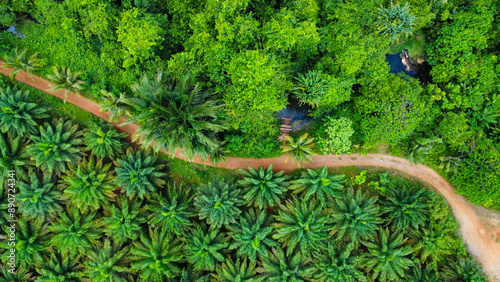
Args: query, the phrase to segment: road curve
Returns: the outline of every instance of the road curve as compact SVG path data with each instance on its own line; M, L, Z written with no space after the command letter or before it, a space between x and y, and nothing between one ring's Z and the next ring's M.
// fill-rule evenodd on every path
M462 196L454 193L454 188L442 177L429 167L422 165L412 165L405 159L387 155L372 154L366 156L350 155L322 155L314 156L312 163L303 167L308 168L316 168L325 166L334 167L354 166L363 167L382 167L387 169L398 170L414 177L431 186L444 197L450 206L460 226L460 232L469 252L477 258L487 272L493 276L500 277L500 243L495 243L495 237L500 236L500 232L492 231L483 224L473 209L472 205ZM275 170L281 170L290 171L297 168L295 164L285 162L285 155L275 158L253 159L228 157L226 163L219 163L216 167L228 169L247 168L251 166L255 168L262 166L266 167L272 163ZM70 92L66 101L108 121L109 113L102 113L99 104ZM21 82L64 100L64 91L53 92L49 90L49 82L37 76L30 77L27 73L22 72L15 77ZM139 127L136 123L121 126L114 124L120 131L134 134ZM2 66L4 62L0 61L0 73L7 75L13 70ZM195 163L213 166L210 162L202 162L199 158L194 158ZM186 158L178 151L174 157L182 159Z

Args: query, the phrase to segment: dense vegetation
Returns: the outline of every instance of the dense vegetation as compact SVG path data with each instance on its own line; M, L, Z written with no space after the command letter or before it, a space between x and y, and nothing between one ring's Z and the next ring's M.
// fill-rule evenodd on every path
M450 209L442 198L417 183L383 173L361 173L349 178L325 169L297 171L290 175L272 171L272 167L244 170L234 174L213 176L203 182L190 183L180 179L175 180L163 161L150 150L129 148L115 129L105 124L94 123L86 128L77 127L70 120L54 119L42 114L48 110L32 102L28 102L15 116L9 111L2 112L4 133L0 134L2 147L0 168L4 174L8 170L16 171L19 210L16 245L19 270L13 276L4 270L0 275L0 281L196 281L304 281L394 281L400 279L413 279L415 275L426 275L426 281L485 280L480 267L466 252ZM16 131L21 125L32 120L35 124L28 139ZM7 260L8 241L2 237L0 253L3 261ZM10 92L22 94L11 96L19 102L30 94L11 87ZM24 121L18 117L31 112L41 114ZM5 205L7 196L4 188L0 205ZM4 221L9 219L3 211L0 220ZM174 170L175 164L167 164Z

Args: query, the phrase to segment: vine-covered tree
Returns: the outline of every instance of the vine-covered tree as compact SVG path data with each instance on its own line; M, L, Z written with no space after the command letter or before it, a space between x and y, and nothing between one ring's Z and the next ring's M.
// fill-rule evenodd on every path
M214 271L216 261L223 262L224 260L223 254L225 249L229 246L228 241L228 237L218 229L212 228L213 227L208 228L206 224L203 223L191 229L191 230L183 239L186 243L185 253L189 263L193 264L195 270L203 270Z
M296 252L289 256L285 256L284 252L281 248L273 249L269 257L262 257L262 266L259 270L264 278L265 281L276 282L284 282L307 281L314 275L314 268L309 259L302 256L300 252Z
M123 192L129 197L138 196L142 199L146 196L149 196L147 192L156 192L157 189L166 183L167 174L163 172L164 164L161 164L157 157L152 154L148 151L140 150L135 151L131 149L128 149L126 155L120 158L115 161L116 180L117 184L121 187Z
M85 140L87 150L91 151L96 156L100 158L108 157L114 159L123 153L124 151L125 142L121 139L129 135L126 133L119 133L111 124L105 123L93 123L89 125L88 130L83 133Z
M104 217L100 219L100 223L104 229L105 234L109 237L114 239L118 243L123 243L130 239L131 240L135 240L139 235L142 228L141 225L146 222L146 217L144 212L144 208L142 208L142 201L138 199L129 200L126 196L121 196L116 202L116 204L108 205L104 207Z
M19 182L18 206L19 210L25 219L30 220L38 219L45 221L46 218L51 219L55 219L59 213L63 210L60 201L62 193L56 186L56 181L50 173L43 174L39 171L30 171L30 177L29 181L25 181Z
M243 187L244 196L243 197L244 203L249 206L252 205L261 209L268 206L273 207L275 204L280 203L282 198L284 198L284 192L286 192L288 184L286 175L284 176L282 171L275 173L274 174L272 164L265 170L261 165L258 171L251 167L247 170L240 169L239 171L244 177L244 179L238 181L239 185Z
M125 282L129 281L130 270L129 247L114 242L110 239L106 239L102 247L95 248L87 253L87 259L85 262L85 269L84 273L86 277L88 277L94 281L105 282L110 281Z
M234 240L229 247L229 249L237 249L237 255L245 258L249 258L250 262L255 262L258 254L259 257L267 257L269 253L268 249L272 247L277 247L280 245L270 237L274 229L270 224L270 217L268 217L265 210L257 211L251 207L244 215L240 217L239 223L235 224L229 226L230 233L229 236Z
M343 183L345 179L344 175L333 175L328 173L328 169L325 165L324 167L316 170L308 169L303 173L299 179L291 181L290 190L294 190L294 194L301 193L301 198L307 200L312 196L319 201L322 207L326 207L326 202L333 199L342 197L344 188Z
M214 228L218 228L231 223L235 223L237 218L242 211L237 207L242 204L240 197L240 190L235 186L237 185L228 181L216 178L213 181L206 184L202 184L199 186L197 195L195 199L195 205L198 210L198 213L200 220L204 220Z

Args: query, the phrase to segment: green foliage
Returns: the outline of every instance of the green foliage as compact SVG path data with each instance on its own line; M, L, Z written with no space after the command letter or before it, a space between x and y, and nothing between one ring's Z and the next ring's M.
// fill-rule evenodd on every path
M92 248L92 247L101 245L99 240L102 236L102 229L97 226L96 213L80 213L78 209L71 209L67 207L66 212L60 213L57 221L52 222L48 227L49 231L54 234L50 242L51 246L66 254L71 254L84 253Z
M196 214L192 205L192 201L194 196L191 191L190 187L183 187L183 185L173 182L169 182L166 188L161 190L166 192L153 193L146 208L151 212L148 217L148 223L151 225L162 227L181 236L192 223L189 218L194 217Z
M46 218L53 219L63 210L59 201L63 193L56 188L56 183L50 173L43 174L36 171L30 171L30 176L29 180L20 182L19 185L19 194L17 195L19 211L23 214L23 218L31 220L38 219L44 221Z
M302 256L300 252L296 252L290 256L285 256L284 251L280 248L277 249L274 249L270 256L262 258L262 267L260 271L265 279L265 281L276 282L284 282L305 281L311 278L315 269L310 262L310 260Z
M220 267L218 264L216 270L217 274L211 274L217 281L226 282L240 281L243 282L256 282L263 281L263 277L256 278L256 273L255 262L251 262L247 264L246 258L241 262L239 258L235 262L229 257Z
M100 92L104 99L98 102L102 112L110 112L109 119L110 122L118 122L122 116L129 114L128 110L127 105L123 102L125 98L125 94L124 92L118 95L114 94L113 92L109 92L103 89Z
M209 183L200 185L195 201L195 205L198 210L198 213L200 220L204 220L214 228L218 228L231 223L235 223L237 218L242 211L237 207L242 204L242 200L240 198L240 190L236 188L236 184L217 178Z
M308 133L306 133L297 138L294 138L288 135L284 136L287 143L283 146L283 153L288 153L288 158L284 161L287 162L291 157L294 164L296 161L300 169L301 164L308 164L312 159L315 154L314 150L315 142L313 144L314 138L308 138Z
M349 247L345 247L341 245L337 245L336 243L329 241L327 244L326 250L314 250L314 257L318 259L315 263L316 267L316 272L314 276L314 281L322 282L333 281L345 282L366 281L367 280L364 274L361 270L361 266L363 261L364 256L362 255L354 254Z
M356 194L351 186L341 199L335 199L335 201L330 203L330 208L329 212L333 227L332 233L336 235L336 240L342 242L351 242L353 247L357 247L361 241L367 241L374 237L379 224L383 222L380 216L380 207L376 204L377 198L369 195L369 194L357 189Z
M350 139L354 132L352 128L352 122L350 119L343 117L336 119L330 116L323 119L323 123L321 127L316 132L317 146L322 154L328 154L330 153L341 154L345 153L349 151L351 147L351 143Z
M310 105L313 109L317 107L321 104L322 97L328 90L328 84L322 80L322 75L320 71L310 71L305 75L299 74L297 78L297 82L291 90L295 98L299 101L299 105L306 104Z
M84 158L78 165L74 166L70 164L66 175L62 177L61 188L65 190L62 198L68 200L70 205L73 205L83 212L83 213L89 210L94 211L98 210L101 206L104 207L109 205L109 201L117 195L113 192L116 188L114 184L114 177L112 177L111 163L107 164L103 164L103 160L90 155L88 159Z
M279 213L275 218L277 222L274 225L276 231L272 238L278 240L283 246L287 248L287 255L291 255L298 245L302 254L308 257L312 250L324 247L323 241L328 238L328 228L329 217L327 212L313 200L307 202L302 197L300 201L295 197L293 197L293 202L289 200L284 205L280 205Z
M63 254L60 252L52 252L49 258L46 259L42 267L37 267L37 272L41 274L41 276L37 277L37 281L47 282L51 282L61 280L69 282L76 282L80 281L82 266L80 263L80 256L78 256Z
M132 255L130 258L132 261L131 266L133 270L140 271L140 278L145 280L162 282L167 281L166 278L172 278L181 273L180 263L184 256L182 251L183 245L181 241L176 237L167 232L167 230L163 228L157 228L153 231L150 227L149 234L143 233L140 237L140 241L134 241L131 250Z
M470 129L467 120L463 112L458 114L453 112L447 112L444 116L436 130L436 133L442 137L443 141L450 145L451 148L455 149L459 149L464 147L467 143L471 141L474 133Z
M383 35L387 35L391 41L398 40L403 35L412 34L412 27L417 18L409 12L409 7L407 2L402 8L399 4L392 5L388 8L377 8L378 17L377 21L378 29Z
M280 203L281 199L285 197L284 193L287 191L288 182L287 181L288 176L283 176L283 170L274 174L272 166L271 164L266 170L261 165L258 171L251 167L247 170L240 169L239 172L244 176L244 180L238 180L238 184L243 187L244 196L243 197L244 203L249 206L252 205L261 209L268 206L272 207L276 204Z
M203 223L190 230L192 231L183 238L186 244L185 252L189 262L194 265L194 270L203 270L214 271L216 261L222 262L224 259L223 254L229 245L227 242L229 238L224 235L219 229L211 228L213 227L208 228L206 224Z
M14 132L10 134L9 133L5 134L0 133L0 170L2 174L0 177L0 182L1 180L3 184L8 171L14 170L17 178L20 179L27 179L28 175L27 171L32 165L28 153L27 155L26 147L29 143L29 141L21 135L15 136Z
M119 133L111 124L105 123L98 124L93 123L88 127L88 131L84 132L83 135L85 137L85 141L87 150L91 151L96 156L100 158L108 157L114 159L119 155L123 153L125 144L122 139L128 135L127 133Z
M40 66L38 62L40 61L37 57L37 53L32 54L29 58L27 55L27 49L20 51L16 48L13 53L13 56L5 56L4 59L5 63L4 66L9 68L13 68L13 70L10 74L10 78L14 79L16 75L23 71L24 71L31 75L36 67Z
M450 263L446 265L441 273L441 277L444 279L448 279L452 280L455 279L465 281L474 281L483 282L487 281L485 275L481 270L481 267L473 258L460 256L455 260L450 261Z
M43 119L48 117L46 109L37 105L36 103L31 103L29 100L29 92L20 90L16 87L12 88L9 87L5 88L0 88L0 129L2 133L13 132L20 136L24 136L28 134L37 134L37 124Z
M245 258L249 258L250 262L255 262L258 254L261 257L268 257L269 253L268 248L280 246L279 244L270 237L274 229L270 224L270 217L268 217L265 210L256 211L251 207L248 212L243 215L240 219L239 224L230 225L229 228L230 231L229 236L234 240L229 247L229 249L237 249L237 254Z
M142 201L138 200L129 200L127 197L123 196L117 200L116 205L109 205L105 206L104 217L99 221L104 230L105 234L109 237L113 238L117 243L124 243L129 239L136 240L142 228L141 224L146 223L146 217L142 205Z
M127 275L129 272L129 260L128 255L129 251L129 247L117 243L113 243L109 238L104 243L103 247L95 248L87 254L87 259L85 262L85 275L91 278L92 280L101 282L108 281L124 282L129 281Z
M84 154L82 147L84 141L82 137L82 131L78 131L78 126L73 124L69 121L64 122L63 119L54 119L52 124L45 122L39 129L39 135L30 135L33 142L32 144L28 146L27 151L31 156L31 160L35 161L37 167L45 171L59 173L67 171L69 163L75 163L79 161Z
M405 277L404 271L415 264L407 256L412 253L412 249L410 245L403 245L406 239L403 239L403 233L391 233L387 230L380 230L379 235L374 241L364 242L369 252L366 256L364 263L368 270L373 270L371 277L373 279L378 279L380 281L393 281Z
M156 192L157 188L166 183L165 181L167 174L162 170L166 165L161 164L157 157L151 154L149 151L141 150L133 151L135 150L128 149L125 156L115 161L116 183L121 187L123 192L129 197L138 196L142 199L146 196L148 196L147 192Z
M52 82L50 90L56 92L54 91L65 90L65 100L71 91L78 94L81 92L84 81L79 79L83 72L78 72L72 73L68 67L65 66L61 67L54 67L54 75L48 75L47 78Z
M308 200L312 195L320 203L322 207L326 207L326 202L332 200L332 198L338 198L342 197L344 188L342 183L345 182L344 175L330 175L326 166L316 170L308 169L303 173L299 179L291 181L290 190L294 190L294 194L301 193L301 199Z

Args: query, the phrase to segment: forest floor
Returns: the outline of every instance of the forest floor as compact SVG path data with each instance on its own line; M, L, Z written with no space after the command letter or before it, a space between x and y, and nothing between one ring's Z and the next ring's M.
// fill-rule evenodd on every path
M483 266L485 271L490 274L490 281L500 281L500 214L471 204L462 196L454 193L454 189L447 181L431 168L420 164L414 165L405 159L383 154L368 154L367 156L351 155L315 155L312 162L303 168L336 167L354 166L361 167L379 167L394 171L399 171L407 174L421 181L442 195L450 206L459 224L459 230L470 254L476 257ZM281 156L276 158L254 159L228 157L226 163L219 163L216 167L228 169L246 168L250 166L256 168L260 166L266 167L272 164L275 171L283 170L290 171L297 169L297 165L290 162L285 162L286 156ZM49 90L51 83L37 76L30 77L26 72L21 72L15 78L21 82L59 98L64 99L64 91L53 92ZM109 114L100 112L100 106L96 103L71 92L65 100L108 121ZM129 124L122 127L117 124L113 124L121 131L133 134L140 127L135 124ZM2 67L4 62L0 61L0 73L8 75L12 69ZM213 166L210 162L205 162L195 157L195 163ZM174 157L181 159L186 159L179 150Z

